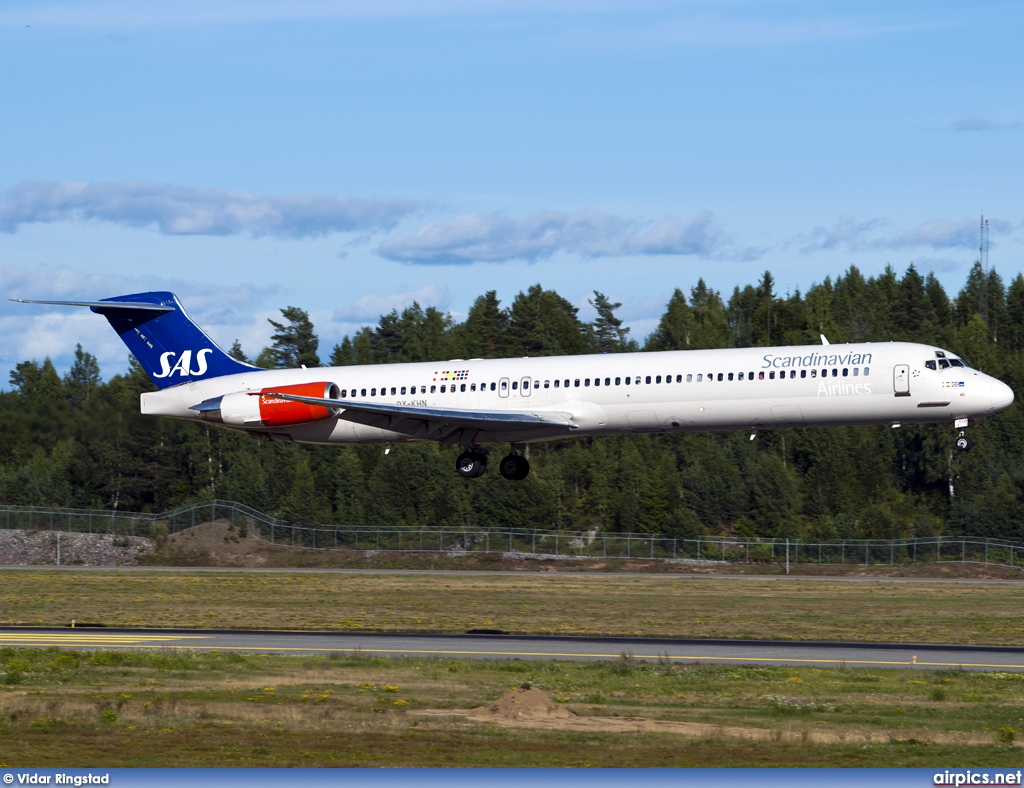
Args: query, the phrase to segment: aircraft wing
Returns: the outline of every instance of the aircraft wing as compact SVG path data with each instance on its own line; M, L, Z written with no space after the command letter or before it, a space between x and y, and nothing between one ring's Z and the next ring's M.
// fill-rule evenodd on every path
M390 404L373 403L303 396L286 393L267 391L265 396L278 398L336 409L343 409L338 418L426 439L441 439L459 429L472 430L499 430L504 432L542 428L560 428L567 433L578 428L571 413L544 411L495 411L420 407Z

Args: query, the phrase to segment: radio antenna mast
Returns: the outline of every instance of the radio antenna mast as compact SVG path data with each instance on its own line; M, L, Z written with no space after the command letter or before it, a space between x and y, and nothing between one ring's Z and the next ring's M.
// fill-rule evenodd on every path
M979 263L981 271L981 280L979 290L979 315L988 327L988 283L989 273L988 269L989 257L989 223L982 213L980 221Z

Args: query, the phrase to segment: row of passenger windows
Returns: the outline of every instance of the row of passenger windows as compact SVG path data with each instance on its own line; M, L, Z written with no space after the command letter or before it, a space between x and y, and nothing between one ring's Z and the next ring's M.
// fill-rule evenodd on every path
M754 372L702 373L678 374L674 376L674 383L690 382L776 380L839 377L867 377L870 373L870 367L848 368L801 369L797 370L765 371ZM673 384L673 375L657 376L618 377L594 378L554 380L524 379L521 383L523 389L553 388L590 387L651 384ZM484 383L430 385L429 393L453 393L471 391L492 391L498 390L499 383ZM390 396L428 394L428 386L390 387ZM378 396L378 388L341 390L341 398L354 397ZM520 390L520 381L501 380L500 387L504 393L510 385L512 390ZM380 387L379 396L388 396L389 387Z

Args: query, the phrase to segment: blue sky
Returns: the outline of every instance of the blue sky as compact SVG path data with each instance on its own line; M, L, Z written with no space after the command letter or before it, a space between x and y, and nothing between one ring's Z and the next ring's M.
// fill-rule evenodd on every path
M675 286L687 290L701 277L725 294L771 270L781 291L802 288L856 264L866 275L915 262L956 293L977 253L979 213L991 220L991 262L1008 280L1024 267L1024 102L1023 5L1010 2L664 2L633 0L292 2L219 0L160 2L7 0L0 8L0 278L5 298L96 298L148 289L172 289L221 345L238 338L252 356L270 339L266 319L291 304L311 312L326 355L341 336L414 299L463 316L475 297L494 288L505 303L537 281L590 312L586 300L595 288L615 298L638 339L653 328ZM63 368L76 341L98 356L107 375L124 368L126 352L103 320L91 314L20 306L0 305L0 370L49 355Z

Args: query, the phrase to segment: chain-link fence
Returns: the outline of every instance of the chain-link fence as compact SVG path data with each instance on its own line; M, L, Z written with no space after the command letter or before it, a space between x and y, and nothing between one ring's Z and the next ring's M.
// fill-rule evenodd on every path
M235 502L215 501L156 514L40 507L0 506L0 527L30 531L54 531L159 538L207 523L229 524L275 545L310 549L374 551L461 552L493 552L526 556L647 559L750 563L890 565L930 562L974 562L1024 568L1024 544L1007 540L964 536L949 536L892 540L838 540L818 541L724 537L680 538L657 534L511 529L335 525L303 525L285 522Z

